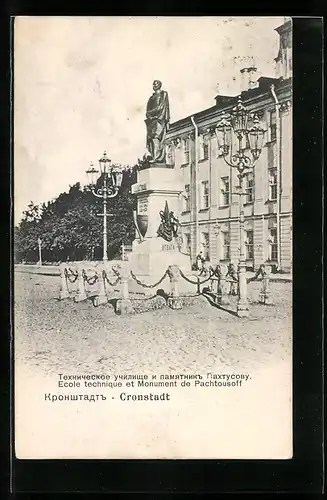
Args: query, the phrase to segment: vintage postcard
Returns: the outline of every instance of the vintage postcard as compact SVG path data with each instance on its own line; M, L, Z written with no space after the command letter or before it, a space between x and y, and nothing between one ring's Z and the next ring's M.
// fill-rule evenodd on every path
M292 19L280 17L95 17L17 16L14 21L14 229L14 410L15 456L20 459L289 459L293 456L292 389Z

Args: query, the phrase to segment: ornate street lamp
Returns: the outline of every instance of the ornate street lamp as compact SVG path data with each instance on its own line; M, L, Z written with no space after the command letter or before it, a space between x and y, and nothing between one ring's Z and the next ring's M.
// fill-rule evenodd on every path
M225 114L217 125L215 131L219 149L225 161L229 166L237 169L239 182L238 190L235 194L239 195L240 218L240 248L239 271L239 297L237 309L238 316L245 317L249 316L249 311L247 293L246 268L246 258L244 228L244 201L243 182L244 177L253 169L260 155L262 149L265 130L261 127L257 114L251 117L248 111L243 104L240 97L237 104L232 110L229 115ZM251 120L252 126L248 127Z
M216 241L217 255L217 264L219 264L219 256L220 258L219 251L219 239L221 231L221 228L219 223L219 219L216 219L216 221L214 225L214 233L216 237Z
M107 217L111 215L107 213L107 198L114 198L118 193L122 183L122 179L123 175L120 165L111 165L111 161L107 156L105 151L103 155L99 160L100 172L100 176L98 176L99 171L95 169L93 163L90 164L90 168L86 172L89 179L89 186L94 196L103 199L103 214L97 214L103 217L103 261L108 261L107 248ZM96 183L100 178L102 181L102 186L96 189Z

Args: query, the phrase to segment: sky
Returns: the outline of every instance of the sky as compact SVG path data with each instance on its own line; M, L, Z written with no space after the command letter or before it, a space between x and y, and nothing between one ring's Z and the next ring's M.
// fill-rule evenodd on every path
M85 171L92 160L95 165L105 149L113 162L134 165L145 152L146 129L144 124L146 103L152 92L153 79L161 80L170 100L171 122L214 105L214 97L218 94L235 95L239 94L239 73L245 57L252 56L258 69L257 75L274 76L279 37L275 29L283 23L283 17L51 17L16 17L14 33L14 186L15 224L20 219L29 202L39 203L51 200L77 182L86 183Z

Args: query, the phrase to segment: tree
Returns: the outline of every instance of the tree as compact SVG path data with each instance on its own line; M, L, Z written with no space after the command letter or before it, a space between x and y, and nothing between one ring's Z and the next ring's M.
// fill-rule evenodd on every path
M98 199L86 188L82 189L80 183L78 182L69 188L68 192L61 193L55 200L44 203L38 206L31 202L28 207L21 222L15 229L14 234L15 256L17 261L38 262L38 238L41 238L43 261L50 261L79 260L97 258L101 258L103 250L103 218L97 215L103 211L102 200ZM108 212L113 215L108 221L108 258L113 258L118 254L122 242L127 243L133 239L134 235L133 211L135 203L130 191L130 187L136 180L136 172L134 168L124 172L122 187L117 197L108 200Z

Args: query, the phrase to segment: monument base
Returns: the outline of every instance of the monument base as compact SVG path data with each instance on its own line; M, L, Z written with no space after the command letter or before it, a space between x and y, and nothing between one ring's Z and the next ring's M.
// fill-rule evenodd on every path
M175 241L169 242L164 241L162 238L149 238L142 242L133 241L133 250L129 257L130 267L134 274L138 276L151 278L154 282L153 278L160 278L165 272L170 265L176 265L181 269L183 273L190 273L191 269L191 264L190 257L184 254L179 251Z
M168 165L165 163L161 163L155 162L150 160L147 165L144 169L149 168L159 168L170 169L174 169L174 166L172 165Z
M133 250L129 257L130 269L134 275L134 283L138 285L137 293L142 287L137 281L151 285L158 282L165 273L169 266L176 265L186 275L191 272L191 264L190 257L180 252L178 244L181 236L168 241L158 233L160 226L164 234L163 226L169 234L176 234L170 228L172 213L176 216L180 213L180 195L184 187L177 170L166 165L153 163L150 168L139 171L137 181L132 187L132 193L137 197L137 209L135 217L137 236L133 243ZM158 286L166 292L170 292L170 283L167 277ZM142 289L142 293L153 293L154 287L149 286Z

